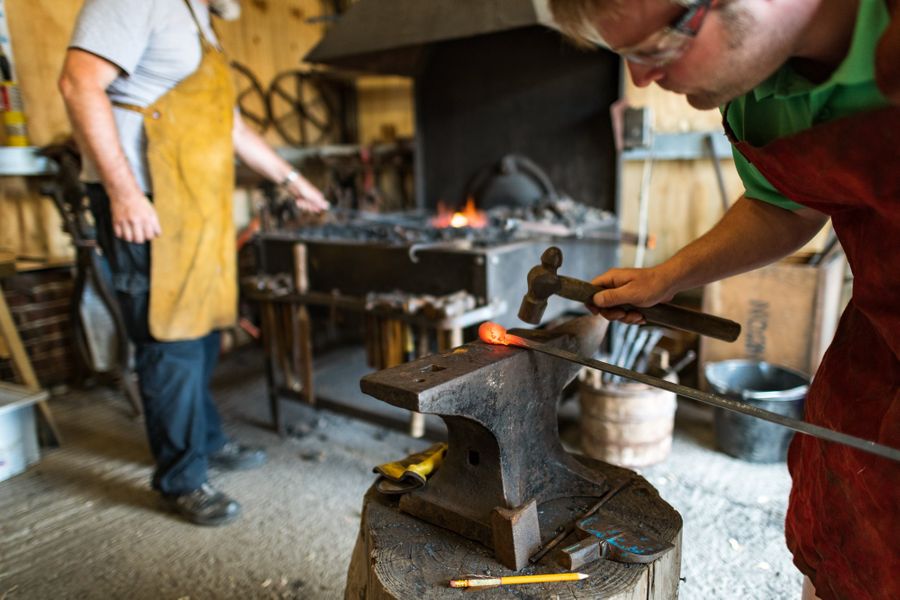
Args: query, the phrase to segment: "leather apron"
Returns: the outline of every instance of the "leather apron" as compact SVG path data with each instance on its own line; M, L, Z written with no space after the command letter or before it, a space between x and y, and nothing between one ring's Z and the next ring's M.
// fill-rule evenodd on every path
M163 233L151 242L151 261L149 315L149 330L156 340L173 341L202 337L212 330L234 324L237 312L237 287L235 229L233 221L234 153L232 138L235 94L229 63L223 52L207 40L189 1L184 1L198 29L203 58L197 69L148 107L116 104L143 113L154 205Z
M736 139L726 120L725 129L737 149L787 198L829 215L854 275L852 299L841 318L835 337L817 372L805 402L806 421L895 447L900 447L900 168L896 159L900 141L900 107L892 106L831 121L758 147ZM786 539L798 568L812 580L822 600L854 600L900 598L900 464L858 450L796 434L789 451L788 464L793 482L786 522Z

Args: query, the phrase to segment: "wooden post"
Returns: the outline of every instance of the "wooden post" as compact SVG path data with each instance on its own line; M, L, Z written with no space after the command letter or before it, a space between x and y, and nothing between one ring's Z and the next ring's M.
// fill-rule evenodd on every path
M411 358L417 358L421 355L423 344L421 337L417 346L411 325L405 325L404 332L405 337L404 342L405 350L412 355ZM424 436L425 432L425 418L423 414L414 411L410 413L409 431L409 435L415 438L420 438ZM425 338L424 344L426 349L428 340L427 335L427 330L424 328L420 328L420 336Z
M271 415L274 429L281 436L285 435L281 417L279 383L276 373L275 361L278 352L276 315L274 303L268 300L260 301L262 319L263 343L266 365L266 373L269 395Z
M296 323L294 330L295 338L295 347L297 351L296 362L297 368L302 385L302 394L306 402L311 405L315 404L312 345L311 336L311 323L308 309L305 304L300 304L294 312ZM305 294L309 288L308 273L307 248L305 244L294 244L294 280L296 293Z
M3 338L9 351L14 370L26 387L36 391L41 389L40 385L29 358L16 328L4 296L1 285L0 288L0 334ZM49 434L48 442L52 445L57 446L61 444L61 437L47 401L42 400L38 402L38 410L47 427Z

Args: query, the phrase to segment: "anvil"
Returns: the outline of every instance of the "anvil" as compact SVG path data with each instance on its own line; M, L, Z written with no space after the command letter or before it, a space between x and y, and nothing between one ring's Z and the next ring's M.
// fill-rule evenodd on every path
M493 548L499 559L511 568L522 568L540 540L541 504L560 498L599 497L610 487L606 479L564 450L558 435L557 411L564 387L575 378L581 366L514 347L491 345L476 341L439 355L434 355L365 376L361 381L361 391L396 406L421 413L439 415L447 425L449 448L442 467L424 487L401 497L399 509ZM588 316L567 322L556 329L539 331L519 330L512 333L559 348L587 355L593 354L605 334L607 322L601 318Z

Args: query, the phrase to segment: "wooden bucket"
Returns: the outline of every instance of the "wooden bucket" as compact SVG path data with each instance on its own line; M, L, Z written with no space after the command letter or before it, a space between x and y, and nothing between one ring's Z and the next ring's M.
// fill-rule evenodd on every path
M644 467L661 462L667 458L671 450L676 398L674 393L638 383L627 382L623 383L602 384L599 371L590 370L582 372L580 388L582 450L587 456L620 466L631 467ZM677 379L673 374L668 380Z

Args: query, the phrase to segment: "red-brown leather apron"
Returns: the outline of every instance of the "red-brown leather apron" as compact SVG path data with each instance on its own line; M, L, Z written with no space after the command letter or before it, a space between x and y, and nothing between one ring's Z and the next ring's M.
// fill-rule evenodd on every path
M900 107L889 107L828 122L759 147L736 140L726 121L726 130L738 150L786 197L831 216L833 227L845 251L854 276L853 295L812 384L805 404L806 421L895 447L900 447L900 160ZM793 482L786 522L786 539L798 568L812 580L822 600L900 599L900 464L845 446L797 434L791 446L787 460Z

